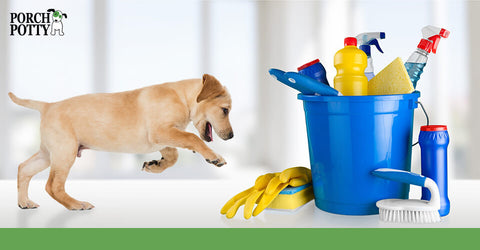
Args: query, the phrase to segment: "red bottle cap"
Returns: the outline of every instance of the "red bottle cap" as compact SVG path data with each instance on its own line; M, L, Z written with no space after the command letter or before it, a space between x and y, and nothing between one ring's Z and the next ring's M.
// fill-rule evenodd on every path
M447 126L445 125L430 125L426 126L421 126L421 131L433 132L434 131L447 131Z
M357 39L354 37L346 37L344 40L344 46L357 46Z
M300 71L308 67L320 62L319 59L316 59L312 61L301 66L296 69L299 71Z
M418 45L417 48L423 49L424 50L428 52L429 54L432 50L432 46L433 46L432 42L428 41L430 40L425 39L421 39L421 40Z

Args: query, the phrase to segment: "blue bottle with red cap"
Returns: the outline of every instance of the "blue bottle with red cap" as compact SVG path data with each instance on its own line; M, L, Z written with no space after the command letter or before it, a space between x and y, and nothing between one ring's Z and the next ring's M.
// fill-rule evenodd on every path
M298 69L298 73L308 76L316 80L321 83L326 84L324 85L330 86L326 77L326 71L324 67L320 62L318 58L314 60L301 66L296 69Z
M450 202L448 196L448 184L447 161L447 149L449 142L449 137L446 125L429 125L427 126L422 126L419 137L419 144L421 148L421 174L434 180L437 184L439 189L441 202L441 207L439 211L440 216L446 216L450 210ZM422 200L430 200L430 193L428 189L422 187Z

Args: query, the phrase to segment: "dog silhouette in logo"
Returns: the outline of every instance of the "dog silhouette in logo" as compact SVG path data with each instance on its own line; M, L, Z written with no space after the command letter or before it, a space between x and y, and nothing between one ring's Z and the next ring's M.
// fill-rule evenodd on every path
M67 18L67 14L66 13L62 13L60 10L50 9L46 10L49 12L53 12L53 21L51 25L51 30L50 34L53 35L54 35L57 33L57 29L59 31L59 35L62 36L64 35L63 28L62 18Z

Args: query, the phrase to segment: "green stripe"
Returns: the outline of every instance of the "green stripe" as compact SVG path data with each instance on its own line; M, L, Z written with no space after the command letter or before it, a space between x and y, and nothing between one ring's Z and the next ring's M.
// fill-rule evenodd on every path
M299 250L303 248L328 249L368 249L403 249L408 250L423 246L427 249L460 249L459 246L474 246L478 245L476 238L480 234L480 229L0 229L0 249L26 249L30 247L37 249L142 249L197 249L201 248L230 249L292 249Z

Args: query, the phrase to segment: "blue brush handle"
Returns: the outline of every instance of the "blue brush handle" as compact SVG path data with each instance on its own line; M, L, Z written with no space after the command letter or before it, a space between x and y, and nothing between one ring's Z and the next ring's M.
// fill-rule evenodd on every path
M324 83L320 83L314 79L310 77L300 74L296 72L287 72L284 76L290 81L293 79L296 85L313 91L314 92L324 96L336 96L340 95L338 91Z
M308 95L314 95L315 93L315 91L305 87L305 86L290 82L286 77L285 74L287 74L283 71L278 69L276 69L273 68L269 70L269 74L271 75L279 81L290 87L291 87L299 91L303 94ZM318 81L317 84L319 84Z
M385 168L381 168L373 171L372 172L373 175L382 178L386 179L415 185L423 187L425 186L425 182L427 178L427 177L414 173L401 170L391 169Z

